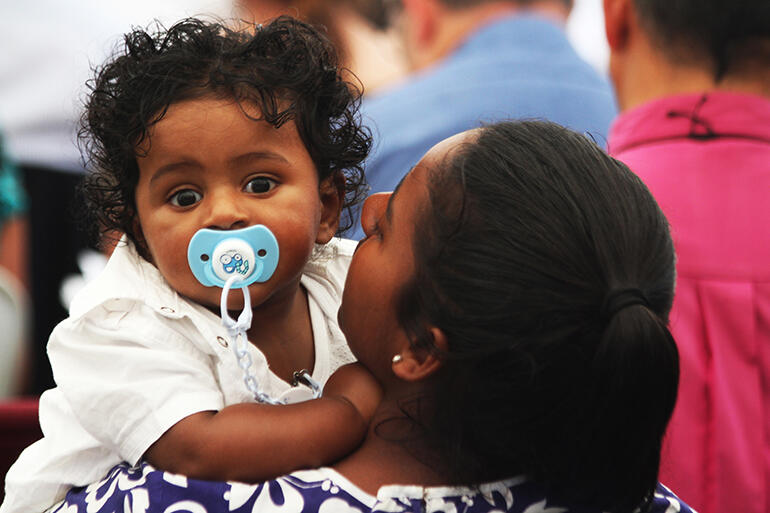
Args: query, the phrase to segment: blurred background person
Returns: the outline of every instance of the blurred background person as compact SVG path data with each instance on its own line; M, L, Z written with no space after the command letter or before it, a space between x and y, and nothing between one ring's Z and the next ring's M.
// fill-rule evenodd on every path
M608 151L628 164L648 185L670 221L677 252L677 287L670 326L680 351L681 375L678 400L662 457L661 481L677 490L681 497L702 513L770 513L770 201L770 3L766 0L680 0L604 0L607 38L611 49L610 70L623 112L611 128Z
M0 133L0 267L11 274L20 285L26 283L27 275L25 240L27 230L26 209L26 197L17 167L5 150L4 141Z
M0 327L0 398L8 397L16 394L23 389L22 380L26 377L24 360L27 331L26 317L27 293L27 265L26 261L28 257L26 240L27 234L26 197L17 168L4 149L3 139L0 134Z
M565 35L565 25L572 7L572 0L395 0L395 22L402 38L411 74L382 92L365 97L363 109L365 120L371 123L375 137L375 148L367 163L367 177L373 192L393 190L402 177L428 148L449 135L478 126L483 121L511 118L545 118L590 135L603 144L610 122L616 113L615 102L609 82L577 54ZM351 235L357 239L363 234L358 227Z
M384 0L236 0L236 6L242 18L249 22L262 23L284 14L297 17L316 26L325 28L326 34L337 48L342 65L352 71L360 81L366 94L377 90L401 77L406 71L406 62L400 43L390 22Z
M223 0L174 0L160 3L142 0L126 3L81 0L74 2L42 0L34 2L0 2L0 104L0 125L5 131L7 152L18 162L28 198L29 241L26 248L22 237L13 242L14 251L20 251L28 265L28 280L31 299L31 372L25 393L36 394L54 385L44 348L52 328L68 314L60 298L59 289L64 278L78 271L78 254L90 245L74 223L75 190L84 171L76 144L76 125L91 64L101 62L132 25L146 25L154 19L169 23L188 15L232 12L229 3ZM9 238L16 231L13 224L6 229Z

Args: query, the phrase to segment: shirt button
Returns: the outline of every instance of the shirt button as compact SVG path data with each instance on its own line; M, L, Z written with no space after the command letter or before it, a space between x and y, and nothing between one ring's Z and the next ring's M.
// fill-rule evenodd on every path
M220 336L217 336L217 342L223 347L227 348L229 344L228 344L227 340Z
M164 306L160 308L160 310L161 312L173 314L175 311L173 308L165 306Z

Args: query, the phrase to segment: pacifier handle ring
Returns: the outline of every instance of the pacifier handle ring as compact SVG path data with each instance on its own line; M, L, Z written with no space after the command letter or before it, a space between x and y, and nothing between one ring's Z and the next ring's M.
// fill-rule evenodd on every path
M223 323L228 330L242 328L245 332L251 326L252 312L250 302L250 294L247 286L241 288L244 300L244 306L242 311L239 316L237 321L230 317L227 305L227 298L233 284L238 281L241 281L241 277L237 275L232 275L224 284L221 296L220 307L220 312Z
M246 333L251 326L252 314L248 285L240 288L243 292L244 302L243 309L236 322L230 317L227 307L227 296L233 284L237 281L243 280L239 275L233 275L224 284L221 296L220 311L223 324L232 340L232 348L234 352L239 366L242 370L244 375L244 383L257 402L271 404L282 404L282 402L273 399L259 389L257 381L250 369L252 362L252 358L248 351L248 341Z

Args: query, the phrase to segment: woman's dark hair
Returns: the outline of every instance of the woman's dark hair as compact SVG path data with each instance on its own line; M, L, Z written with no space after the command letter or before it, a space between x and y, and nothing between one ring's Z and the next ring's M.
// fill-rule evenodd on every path
M431 413L416 416L457 483L482 482L522 474L540 482L563 501L601 507L603 511L629 512L649 500L656 485L662 437L674 407L678 383L678 352L667 327L675 280L675 256L667 221L645 185L622 163L606 155L585 137L548 122L504 122L480 128L476 140L461 145L431 171L430 202L419 215L414 245L416 276L404 291L397 312L414 345L438 353L443 362L428 397L420 401ZM437 326L448 336L448 351L437 351L425 326Z
M137 159L140 145L148 140L150 128L162 118L172 103L209 96L232 99L242 105L256 105L261 113L260 119L276 127L293 120L322 181L329 177L344 178L345 211L339 232L350 225L350 208L359 202L367 192L362 163L371 148L371 135L359 117L360 90L342 77L345 70L338 69L337 55L328 40L311 26L289 17L280 17L271 23L246 30L233 30L220 22L186 19L165 30L160 28L154 33L139 29L125 35L124 44L117 55L96 71L96 78L88 84L91 90L81 122L80 140L87 166L91 169L84 182L85 209L91 226L104 232L123 232L135 242L135 191L139 174Z
M715 79L719 80L744 62L756 63L765 68L770 66L770 3L766 0L634 0L635 7L642 24L665 53L671 57L683 61L711 62Z

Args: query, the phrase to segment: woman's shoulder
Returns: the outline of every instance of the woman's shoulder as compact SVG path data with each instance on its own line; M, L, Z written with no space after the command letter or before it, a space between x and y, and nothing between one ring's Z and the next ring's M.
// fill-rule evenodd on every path
M649 512L650 513L667 513L671 512L688 513L697 513L690 506L683 501L672 491L660 483L658 483Z
M68 493L64 503L52 512L82 511L97 498L102 508L91 512L100 513L120 511L136 497L145 496L147 512L177 511L177 507L194 505L199 511L230 511L235 513L257 511L281 511L287 513L316 512L387 512L394 513L462 511L468 513L510 512L519 513L598 513L592 510L568 508L551 501L542 493L542 488L524 478L514 478L471 487L425 487L413 485L390 485L381 487L376 497L365 492L333 469L327 468L299 471L257 484L197 480L157 470L145 462L133 467L123 463L113 468L103 480L84 488L74 488ZM659 484L650 513L661 513L672 511L691 513L691 509L666 488Z
M166 311L180 302L179 296L165 281L157 268L139 256L132 243L124 237L117 245L101 272L84 286L74 297L69 308L70 318L75 319L87 316L97 308L106 305L109 311L130 311L137 304L146 304L159 310L162 306L166 306Z
M370 496L361 497L356 490L349 491L340 483L337 475L329 469L322 469L297 472L271 480L256 484L233 482L196 480L158 470L146 463L133 466L123 463L113 468L102 480L87 487L71 489L63 502L52 509L50 513L60 513L87 510L92 513L110 513L124 511L131 511L130 506L136 497L144 497L146 512L179 511L181 507L191 511L227 511L238 513L257 511L281 511L287 513L334 511L364 512L373 510L376 500Z
M371 511L404 512L402 513L461 511L469 513L602 513L599 509L589 507L571 506L547 494L542 486L524 477L515 477L509 479L473 486L437 487L405 486L385 486L380 489L377 496L377 502ZM669 513L673 511L681 513L694 513L694 511L667 488L659 484L647 513Z

